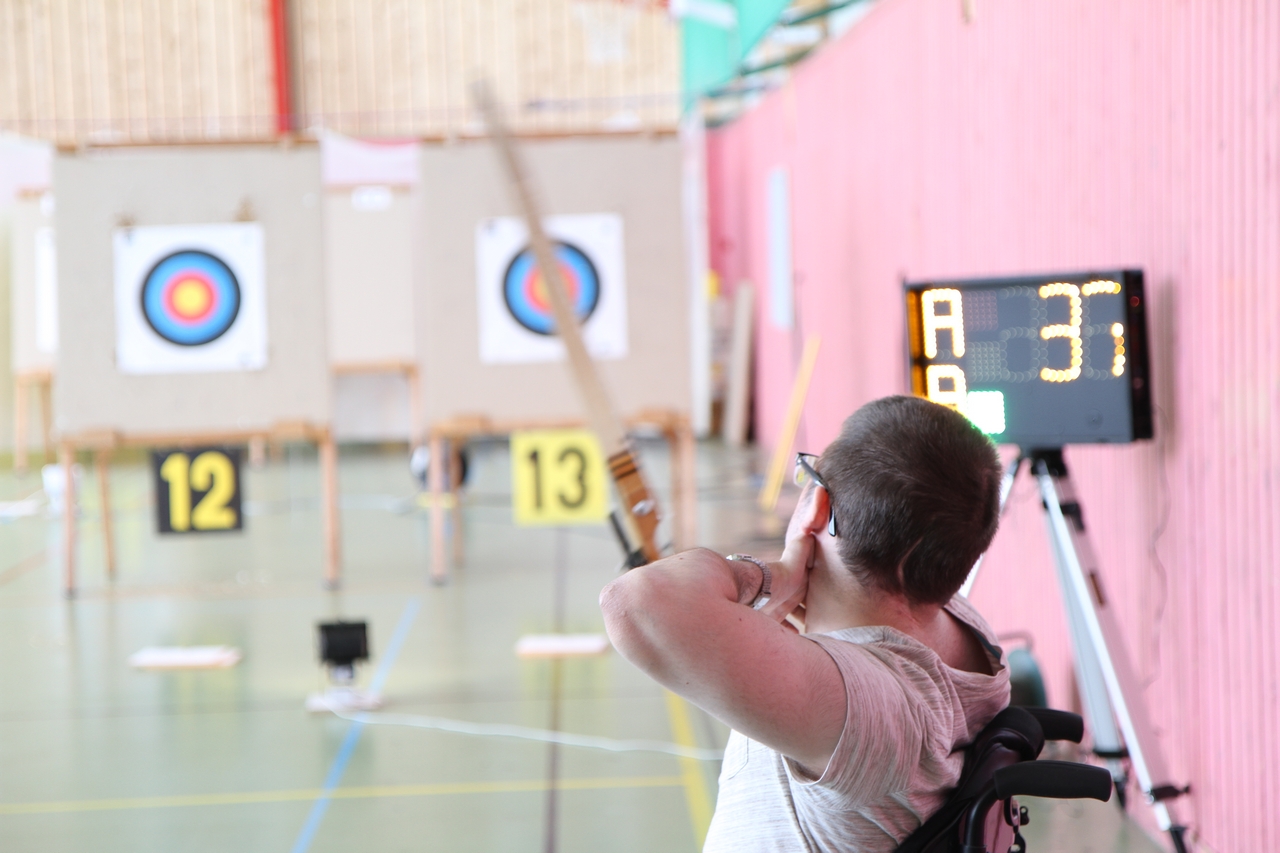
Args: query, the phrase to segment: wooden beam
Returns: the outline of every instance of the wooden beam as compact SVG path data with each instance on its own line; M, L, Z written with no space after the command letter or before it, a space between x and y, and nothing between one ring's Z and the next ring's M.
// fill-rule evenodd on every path
M767 481L759 496L759 508L771 513L775 508L790 460L790 456L820 347L820 336L811 333L806 339L800 365L795 378L788 407L772 460Z
M332 591L341 585L341 543L336 444L330 431L326 430L318 441L322 494L322 512L324 547L324 586Z

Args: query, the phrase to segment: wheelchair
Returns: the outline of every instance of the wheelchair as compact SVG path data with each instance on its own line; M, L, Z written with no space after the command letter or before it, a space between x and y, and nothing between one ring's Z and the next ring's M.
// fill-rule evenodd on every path
M944 805L898 847L894 853L1024 853L1026 847L1018 828L1026 822L1026 810L1013 799L1019 795L1062 799L1091 798L1105 802L1110 799L1113 783L1111 774L1101 767L1065 761L1037 760L1046 740L1063 740L1079 743L1084 731L1080 715L1046 708L1011 706L998 713L966 749L964 765L958 785Z

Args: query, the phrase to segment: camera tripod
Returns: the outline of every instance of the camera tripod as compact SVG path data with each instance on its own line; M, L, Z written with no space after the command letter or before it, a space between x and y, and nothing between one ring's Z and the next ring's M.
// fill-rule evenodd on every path
M1022 463L1026 460L1040 490L1074 651L1074 664L1084 710L1093 738L1093 753L1108 763L1122 807L1128 776L1126 758L1161 830L1169 833L1176 853L1186 853L1185 827L1174 818L1171 801L1189 792L1190 787L1173 785L1163 755L1157 745L1136 678L1103 586L1085 529L1082 510L1069 477L1061 448L1023 450L1006 471L1001 486L1000 503L1002 512ZM968 596L982 562L979 558L960 592Z

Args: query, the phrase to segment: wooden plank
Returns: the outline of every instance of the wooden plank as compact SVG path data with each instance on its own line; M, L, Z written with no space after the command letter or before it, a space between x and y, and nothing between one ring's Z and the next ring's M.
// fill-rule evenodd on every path
M741 447L746 443L750 411L750 391L752 352L754 336L754 287L746 281L740 283L734 296L734 309L725 410L724 440L731 447Z
M771 463L766 483L760 494L758 503L761 509L771 513L775 508L788 467L792 448L820 347L820 336L811 333L806 339L800 365L793 384L788 408Z

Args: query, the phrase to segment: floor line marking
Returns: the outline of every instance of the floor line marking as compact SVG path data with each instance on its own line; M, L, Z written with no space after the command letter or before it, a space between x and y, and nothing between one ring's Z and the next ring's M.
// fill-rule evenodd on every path
M47 549L43 549L14 564L0 573L0 585L3 585L40 566L46 561Z
M703 847L712 815L712 806L699 761L695 757L678 757L687 806L698 850ZM688 706L682 698L670 691L664 691L672 735L676 743L684 747L694 749L698 746L689 717Z
M364 727L363 723L357 721L351 723L326 776L322 789L314 803L292 849L292 853L306 853L312 842L357 745ZM376 671L370 686L370 693L380 693L392 666L406 638L421 605L420 599L414 597L407 602L383 658Z
M257 804L308 801L323 795L321 788L166 796L69 801L54 801L0 804L0 815L40 814ZM352 799L438 796L471 794L544 792L548 787L545 779L451 783L360 786L335 789L328 794L333 799ZM642 788L679 787L684 783L681 776L639 776L635 777L588 777L557 780L556 788L562 791L575 791Z

